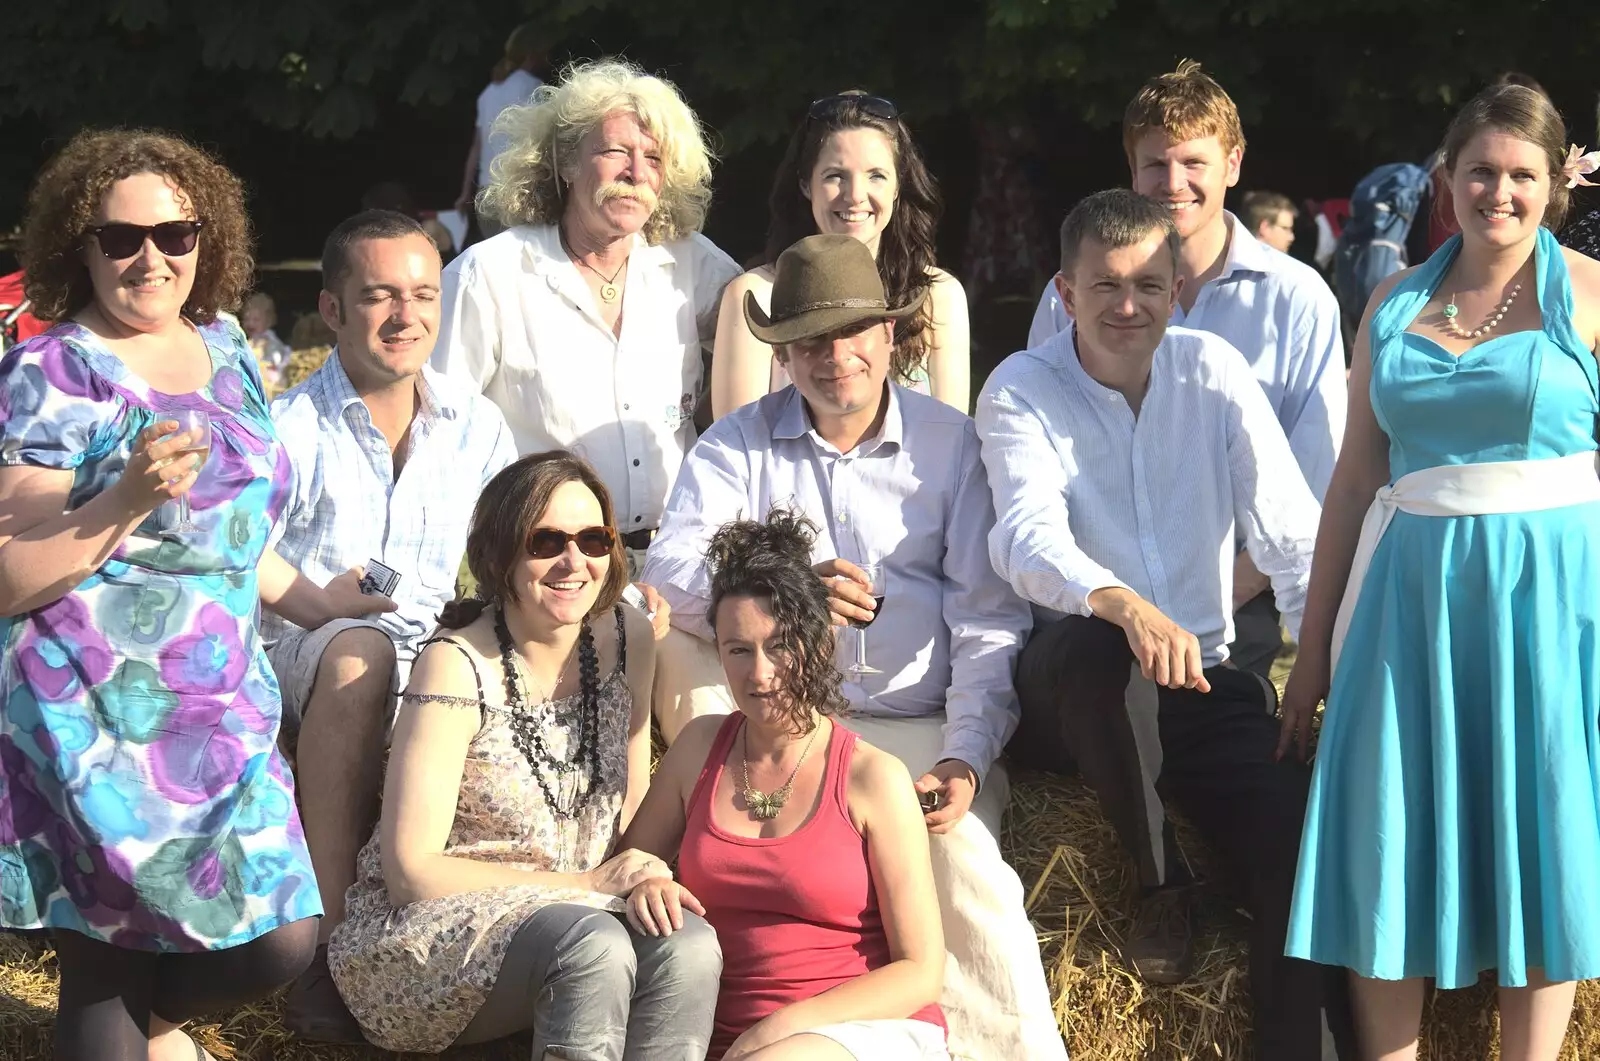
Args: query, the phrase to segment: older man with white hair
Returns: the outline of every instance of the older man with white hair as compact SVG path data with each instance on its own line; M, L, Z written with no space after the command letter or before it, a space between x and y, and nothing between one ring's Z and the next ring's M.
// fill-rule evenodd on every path
M575 67L557 84L541 86L528 106L508 108L494 124L509 144L491 166L491 182L478 196L477 209L507 226L507 230L466 250L443 273L443 326L432 364L450 375L466 377L504 412L521 454L565 447L594 464L615 498L617 521L634 562L641 561L685 453L695 438L693 416L703 379L702 345L713 340L721 291L740 270L736 263L699 233L710 198L711 157L699 121L672 85L622 61L604 60Z

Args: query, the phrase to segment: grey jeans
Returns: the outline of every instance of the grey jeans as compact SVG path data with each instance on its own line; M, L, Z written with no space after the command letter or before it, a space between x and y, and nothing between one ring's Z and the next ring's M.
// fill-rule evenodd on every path
M700 917L685 910L683 929L663 938L634 933L620 915L576 904L557 904L535 911L514 938L488 999L453 1045L482 1043L532 1029L534 1061L550 1056L576 1061L701 1061L708 1051L723 959L714 929Z

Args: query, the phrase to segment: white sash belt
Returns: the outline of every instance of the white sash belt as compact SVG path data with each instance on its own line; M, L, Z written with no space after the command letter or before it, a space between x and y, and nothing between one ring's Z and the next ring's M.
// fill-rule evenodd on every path
M1538 511L1600 500L1600 479L1596 453L1588 452L1552 459L1436 466L1410 473L1378 491L1364 518L1356 553L1335 623L1331 645L1330 674L1335 673L1342 645L1367 571L1380 541L1397 510L1424 516L1447 517Z

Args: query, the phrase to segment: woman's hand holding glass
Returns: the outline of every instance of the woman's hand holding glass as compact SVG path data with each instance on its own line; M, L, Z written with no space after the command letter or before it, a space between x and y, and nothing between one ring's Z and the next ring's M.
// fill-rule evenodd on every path
M132 518L142 518L164 503L186 496L195 484L205 455L195 451L194 440L180 430L177 420L164 419L149 426L138 435L122 476L110 489L118 495L122 509Z
M629 922L636 930L645 935L665 937L683 928L683 908L704 916L706 911L700 901L685 887L668 876L648 878L636 885L628 897L626 915Z

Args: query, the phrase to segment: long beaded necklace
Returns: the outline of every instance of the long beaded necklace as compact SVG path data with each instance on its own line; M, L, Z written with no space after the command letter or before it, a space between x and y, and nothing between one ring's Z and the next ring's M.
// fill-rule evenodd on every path
M787 781L770 794L764 794L752 787L749 780L748 761L748 723L741 734L742 742L741 761L744 798L754 818L765 821L774 819L792 794L792 787L800 767L806 759L820 726L814 726L798 760Z
M589 625L586 620L580 630L578 645L580 672L580 718L578 746L570 761L559 758L552 753L530 718L515 665L516 653L503 608L496 608L495 625L504 677L512 743L524 757L548 805L565 815L570 815L587 804L601 782L601 767L599 757L599 694L598 659ZM575 797L564 805L545 776L555 774L559 788L566 790L565 782L575 774L587 759L588 784L574 785Z
M1460 339L1475 339L1492 331L1501 321L1509 310L1523 286L1521 282L1517 282L1499 305L1479 327L1469 332L1463 329L1457 321L1460 312L1453 292L1450 300L1442 309L1446 329Z

